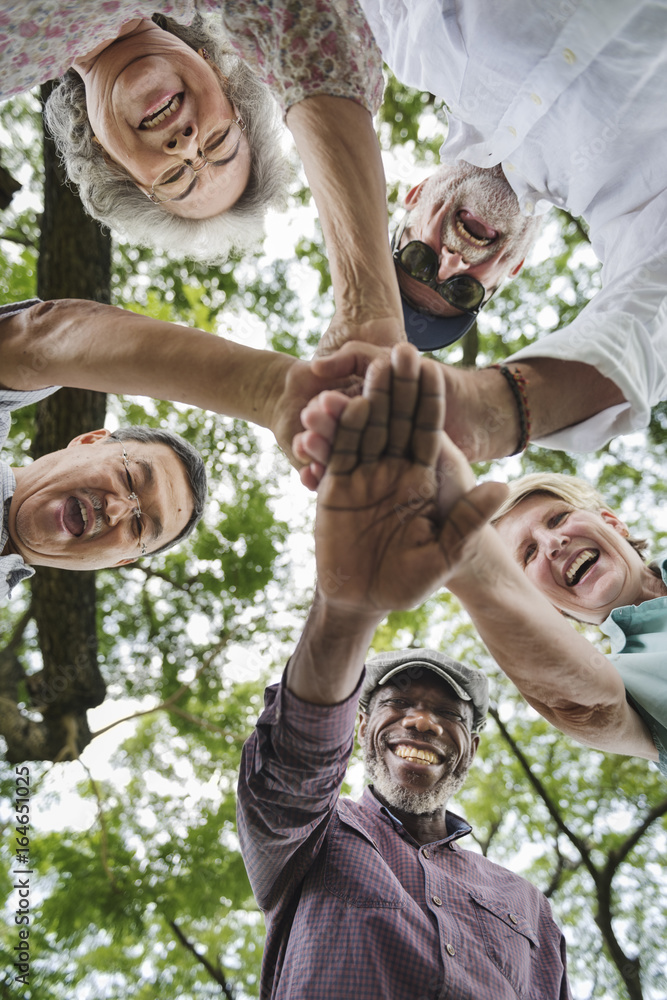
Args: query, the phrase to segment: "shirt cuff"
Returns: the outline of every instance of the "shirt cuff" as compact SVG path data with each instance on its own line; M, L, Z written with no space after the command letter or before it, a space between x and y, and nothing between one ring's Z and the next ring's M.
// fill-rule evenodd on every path
M273 725L280 722L291 743L296 738L303 744L312 744L320 750L331 750L339 748L348 742L353 731L358 711L358 703L365 674L365 670L354 692L344 701L334 705L317 705L303 701L288 689L284 674L280 684L269 686L265 693L265 709L257 724Z
M12 303L8 303L0 306L0 320L8 318L42 302L42 300L38 298L33 298L33 299Z

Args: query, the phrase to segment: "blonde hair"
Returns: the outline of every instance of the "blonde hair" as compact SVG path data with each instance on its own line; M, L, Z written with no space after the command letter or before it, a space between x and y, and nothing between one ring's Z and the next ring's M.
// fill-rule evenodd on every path
M490 521L496 525L522 502L533 495L553 496L578 509L599 512L610 509L601 494L587 482L581 479L561 474L549 473L531 473L508 483L509 493L507 498ZM649 542L645 539L628 536L627 540L643 559Z

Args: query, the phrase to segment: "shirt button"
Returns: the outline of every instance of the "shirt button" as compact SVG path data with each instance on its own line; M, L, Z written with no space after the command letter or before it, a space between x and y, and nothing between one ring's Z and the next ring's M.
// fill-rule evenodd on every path
M526 212L530 213L534 210L534 206L535 207L533 202L529 200L528 199L525 203L525 208Z
M515 925L518 923L518 919L514 914L510 913L509 918L512 924Z
M423 858L424 857L428 859L430 856L428 849L424 848L422 851Z
M447 952L450 956L454 956L456 952L454 945L453 945L449 942L446 946L446 950Z
M517 135L517 130L512 126L507 126L507 129L512 136L516 137Z
M432 898L433 903L437 906L441 906L442 905L442 901L440 897L434 895Z
M531 96L531 100L537 105L541 105L542 101L538 94L534 93L533 93L529 96Z
M504 169L511 172L515 170L515 166L511 163L507 161L503 164Z
M569 64L573 64L576 60L576 56L571 49L565 48L562 53L565 61Z

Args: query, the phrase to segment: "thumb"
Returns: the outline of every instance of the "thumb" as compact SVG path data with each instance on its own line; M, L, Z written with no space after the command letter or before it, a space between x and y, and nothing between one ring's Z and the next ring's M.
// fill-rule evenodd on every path
M324 379L338 379L355 375L363 377L369 364L380 352L378 348L358 342L349 342L335 352L325 357L315 357L311 363L312 372L318 377Z
M440 540L443 551L453 554L473 535L485 525L508 496L508 488L506 484L493 482L484 482L471 490L458 500L449 513L443 525L440 535Z

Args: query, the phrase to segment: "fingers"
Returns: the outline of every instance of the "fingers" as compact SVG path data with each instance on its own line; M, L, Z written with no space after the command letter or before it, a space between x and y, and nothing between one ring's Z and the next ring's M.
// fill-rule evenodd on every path
M300 414L301 420L305 430L295 435L292 442L292 451L297 460L308 466L312 464L314 480L307 473L300 477L308 489L316 489L325 467L329 460L340 416L349 402L349 397L335 391L326 390L310 401ZM315 465L319 466L319 470L315 471Z
M323 477L326 470L324 466L314 461L300 470L299 474L302 484L311 491L316 492Z
M332 475L344 475L350 473L358 466L361 440L370 416L370 405L368 400L363 397L357 397L349 401L341 416L334 442L328 467L328 472Z
M353 375L364 376L369 365L373 358L383 355L388 357L390 353L390 348L382 348L357 341L350 341L334 353L325 357L315 357L311 363L312 371L316 376L327 380L343 378Z
M350 397L342 393L332 390L325 390L309 401L307 405L301 412L300 416L302 424L306 430L310 430L328 440L331 445L334 439L338 421L349 401Z
M422 361L414 348L407 344L394 347L390 358L376 358L368 368L364 384L364 397L368 399L371 407L371 414L362 438L360 456L362 462L376 462L381 455L399 458L408 457L419 464L434 465L441 445L441 433L444 422L444 382L440 365L431 361Z
M444 421L444 381L440 365L429 360L422 361L414 348L407 344L395 346L389 356L385 353L377 356L368 367L363 389L363 399L350 399L339 392L328 390L319 394L302 411L301 418L306 430L294 437L293 454L310 468L301 475L303 483L313 490L321 477L321 469L331 460L333 475L350 473L356 464L377 462L380 457L408 458L421 465L434 466L439 452Z
M392 377L391 357L382 357L374 360L369 367L363 384L363 395L370 403L370 417L361 444L360 460L366 463L376 461L385 450L388 440L391 405Z
M395 348L392 352L392 401L389 436L387 454L397 457L406 457L410 455L414 420L419 397L420 381L420 359L416 348L406 344Z
M330 441L323 437L310 431L298 433L293 440L292 449L293 453L300 463L307 464L316 462L324 466L328 463L330 457L332 446Z
M445 384L442 365L430 359L423 359L421 364L418 401L412 429L411 448L413 461L424 466L435 466L443 445L443 431L445 415Z

